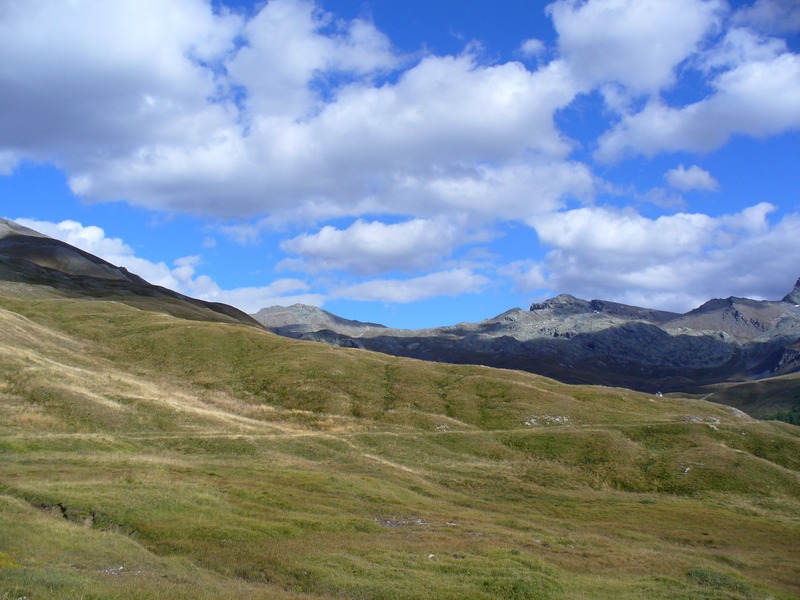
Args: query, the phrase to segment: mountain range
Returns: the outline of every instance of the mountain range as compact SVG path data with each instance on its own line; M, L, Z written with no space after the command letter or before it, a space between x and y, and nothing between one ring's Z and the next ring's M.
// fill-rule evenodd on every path
M348 320L313 306L297 304L289 307L273 306L249 315L231 306L198 300L150 283L133 273L65 243L9 221L0 219L0 281L45 287L66 295L111 299L133 307L156 310L182 318L266 328L282 336L436 362L481 365L527 371L575 384L600 384L655 393L677 392L712 398L758 416L770 416L780 410L791 410L800 405L800 280L782 300L767 301L733 297L711 300L684 314L626 305L602 300L582 300L566 294L531 305L528 311L516 308L481 322L418 330L393 329L380 324Z
M603 300L582 300L566 294L531 305L529 310L516 308L482 322L419 330L404 330L344 319L315 307L297 304L289 307L272 306L251 316L275 333L288 337L441 362L475 364L529 371L570 383L614 385L650 392L717 393L722 400L729 385L789 376L787 387L799 389L792 374L800 373L800 279L791 292L777 302L734 297L711 300L684 314L632 306ZM800 403L800 392L776 404L787 409ZM753 402L738 402L743 409Z

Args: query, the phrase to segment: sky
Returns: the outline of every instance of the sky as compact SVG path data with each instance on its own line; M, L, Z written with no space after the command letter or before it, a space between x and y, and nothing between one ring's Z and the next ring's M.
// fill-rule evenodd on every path
M348 318L412 329L476 321L562 293L682 312L714 297L782 298L800 275L800 0L497 0L6 0L0 3L0 215L73 244L156 283L195 297L231 304L251 313L274 304L310 303Z

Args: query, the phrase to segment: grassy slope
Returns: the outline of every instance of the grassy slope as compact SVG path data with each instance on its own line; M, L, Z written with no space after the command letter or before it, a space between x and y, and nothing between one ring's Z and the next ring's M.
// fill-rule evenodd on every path
M752 415L762 418L769 418L779 411L786 411L800 406L800 372L780 376L734 384L721 384L708 387L705 392L714 394L710 398L717 402L736 407Z
M800 595L800 429L788 425L739 419L724 407L700 401L657 398L618 389L567 386L530 374L420 362L290 340L242 326L186 321L112 302L69 299L32 290L30 298L0 297L0 599L21 597L306 598L792 598Z

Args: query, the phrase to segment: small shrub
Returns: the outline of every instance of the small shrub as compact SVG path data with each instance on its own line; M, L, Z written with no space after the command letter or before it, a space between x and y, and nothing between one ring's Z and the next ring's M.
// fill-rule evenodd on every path
M749 590L749 586L744 582L731 575L726 574L702 567L697 567L690 570L686 575L696 583L703 586L719 590L726 590L738 592L745 592Z

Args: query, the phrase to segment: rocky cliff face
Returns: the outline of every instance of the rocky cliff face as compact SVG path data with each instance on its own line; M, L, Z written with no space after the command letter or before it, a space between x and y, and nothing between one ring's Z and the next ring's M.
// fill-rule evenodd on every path
M800 309L794 301L800 292L797 287L781 301L759 301L742 298L714 299L685 314L649 309L600 300L582 300L566 294L530 306L530 310L514 309L482 322L416 331L401 330L344 320L329 314L324 320L307 318L293 322L286 315L310 314L307 306L261 311L255 318L275 332L292 337L363 348L395 355L445 362L466 363L520 369L551 376L567 382L617 385L650 391L687 389L726 381L739 381L800 371Z

